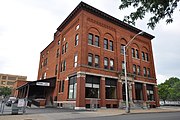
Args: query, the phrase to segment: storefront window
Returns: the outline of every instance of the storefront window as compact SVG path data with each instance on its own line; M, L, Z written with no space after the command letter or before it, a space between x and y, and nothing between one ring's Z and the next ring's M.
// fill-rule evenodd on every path
M135 83L135 88L136 100L143 100L142 86L142 83Z
M153 101L154 99L154 94L153 85L146 85L147 87L147 97L149 101Z
M76 98L76 94L77 82L76 83L77 76L72 76L74 77L70 77L69 80L69 97L67 98L71 99L75 99Z
M106 99L116 99L116 92L117 80L115 79L107 78L105 79L106 91Z
M86 78L85 93L85 97L88 98L99 98L99 93L100 81L100 77L96 76L87 75Z

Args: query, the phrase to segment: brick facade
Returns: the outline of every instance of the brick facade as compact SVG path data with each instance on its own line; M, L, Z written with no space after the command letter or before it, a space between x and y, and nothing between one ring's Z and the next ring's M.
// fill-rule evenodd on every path
M123 55L121 52L121 45L126 45L132 37L136 34L142 30L138 29L128 25L107 14L100 11L93 7L81 2L72 12L58 28L54 35L54 40L41 52L40 57L38 76L38 80L52 77L57 76L57 82L56 87L53 93L53 96L56 97L59 103L63 103L63 101L76 101L75 108L78 109L83 109L89 106L92 98L85 98L89 95L88 90L95 92L95 97L98 103L98 107L123 107L124 102L123 98L123 94L124 76L122 65L123 60ZM134 106L140 102L143 104L147 105L147 103L152 105L159 106L158 102L157 87L156 76L155 72L151 40L155 37L147 33L137 36L134 41L130 45L127 51L127 69L128 75L129 97L131 105ZM92 83L92 87L90 87L90 81L88 84L87 76L92 76L92 82L94 77L101 78L96 80L96 84ZM93 44L88 43L88 37L90 33L93 37ZM89 53L92 57L92 65L88 65L88 57ZM111 99L106 99L107 91L113 94ZM99 63L98 68L95 64L95 57L99 56ZM105 57L108 61L107 69L104 68L104 62ZM70 80L72 76L75 76L75 83L71 83ZM104 39L107 39L107 49L104 48ZM139 96L140 100L135 99L140 95L137 91L142 92L143 96ZM96 44L96 37L100 38L99 39L99 45ZM116 81L115 85L111 86L111 81ZM149 85L149 93L147 93L147 89L146 85ZM135 58L132 52L134 48L135 52ZM134 73L133 68L134 64L136 73ZM137 68L140 67L140 71L139 75ZM148 101L148 94L151 94ZM139 88L137 83L141 83ZM71 94L74 98L70 99ZM153 90L151 90L151 86L153 86ZM144 70L146 74L144 77ZM71 90L71 85L73 86ZM74 56L77 55L77 58ZM109 79L109 83L107 82Z

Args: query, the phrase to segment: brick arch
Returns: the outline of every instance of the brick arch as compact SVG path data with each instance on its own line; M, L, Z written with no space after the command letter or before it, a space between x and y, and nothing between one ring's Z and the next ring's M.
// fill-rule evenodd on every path
M100 30L94 27L90 27L88 30L88 33L92 33L96 35L100 36L100 32L101 34Z
M131 47L134 48L138 49L139 51L140 48L138 44L134 43L132 43Z
M120 41L120 43L126 45L127 44L127 40L125 38L121 38Z
M114 40L114 39L113 35L109 33L105 33L104 36L104 38L106 38L110 40Z
M142 49L142 51L147 52L149 52L149 49L147 47L143 46Z

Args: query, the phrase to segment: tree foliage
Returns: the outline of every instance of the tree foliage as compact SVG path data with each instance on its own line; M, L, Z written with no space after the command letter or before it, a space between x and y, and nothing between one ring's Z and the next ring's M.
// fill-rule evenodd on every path
M7 87L4 87L0 88L0 95L2 95L7 96L11 94L11 89Z
M158 92L160 99L164 100L162 101L169 100L180 100L180 79L175 77L172 77L170 78L163 83L159 84L158 87Z
M177 7L180 0L121 0L121 5L119 7L120 10L122 10L131 6L133 6L136 10L135 12L131 12L130 15L126 16L125 16L123 21L133 25L135 25L135 21L139 19L143 19L145 17L146 13L151 13L152 16L149 18L149 22L147 23L148 27L149 28L154 29L157 23L159 23L160 20L165 19L167 24L171 23L173 22L173 18L172 16L174 12L174 11Z

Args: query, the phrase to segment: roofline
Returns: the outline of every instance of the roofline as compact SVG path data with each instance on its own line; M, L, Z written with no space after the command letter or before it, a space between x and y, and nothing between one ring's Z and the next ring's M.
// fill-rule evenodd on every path
M108 14L93 7L81 1L78 5L60 25L57 29L58 31L62 31L77 14L82 10L84 10L95 15L108 21L116 25L126 29L137 34L138 33L142 31L142 30L139 29L124 22L123 22L120 20ZM154 36L148 33L144 32L145 33L141 36L147 37L145 38L153 39L154 37Z

